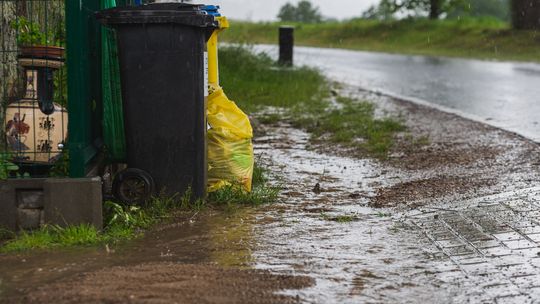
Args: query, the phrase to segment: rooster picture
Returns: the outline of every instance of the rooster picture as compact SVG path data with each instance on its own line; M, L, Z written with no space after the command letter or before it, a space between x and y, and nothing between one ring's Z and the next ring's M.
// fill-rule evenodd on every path
M28 134L30 130L30 126L25 123L26 114L24 114L21 120L20 113L15 113L13 119L8 121L6 126L6 130L7 140L9 145L12 150L19 151L29 150L29 147L24 144L21 140L26 138L25 134Z

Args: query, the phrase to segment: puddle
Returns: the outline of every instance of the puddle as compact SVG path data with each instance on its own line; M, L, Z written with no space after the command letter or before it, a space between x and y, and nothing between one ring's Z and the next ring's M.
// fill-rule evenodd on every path
M91 248L84 248L73 250L59 250L52 252L41 252L28 254L8 255L0 255L0 297L23 295L26 291L42 285L51 283L83 273L87 273L116 266L133 266L146 263L163 262L170 262L186 264L209 264L228 267L246 267L250 265L252 260L251 253L253 214L252 209L243 209L234 213L208 213L198 216L195 220L187 218L175 223L163 226L149 233L141 239L119 246Z
M430 271L440 266L423 248L425 244L415 234L410 232L385 210L373 209L368 206L369 197L375 194L377 187L390 185L394 182L390 175L395 175L373 160L331 156L307 149L309 134L282 125L271 129L268 136L254 142L260 160L280 176L286 189L283 193L282 204L277 206L278 210L265 210L265 216L275 216L276 222L256 226L257 246L253 254L257 268L270 269L279 273L310 275L316 279L316 286L300 291L300 296L308 302L327 303L347 303L392 302L396 303L428 301L444 303L450 294L446 288L442 288ZM331 219L340 216L349 217L350 221L339 222ZM312 191L318 183L321 189L333 189L333 191ZM286 149L278 148L287 142Z

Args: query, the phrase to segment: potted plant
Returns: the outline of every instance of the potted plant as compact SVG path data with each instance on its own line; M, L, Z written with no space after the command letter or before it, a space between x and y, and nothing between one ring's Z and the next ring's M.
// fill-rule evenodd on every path
M4 153L0 153L0 180L4 180L11 176L13 172L19 171L19 167L15 164L11 162L12 158L10 154Z
M63 59L64 53L64 48L55 45L57 44L53 39L55 35L51 32L42 32L38 24L34 23L23 17L19 17L17 20L13 21L11 25L17 32L17 42L20 49L20 53L22 57L35 58Z

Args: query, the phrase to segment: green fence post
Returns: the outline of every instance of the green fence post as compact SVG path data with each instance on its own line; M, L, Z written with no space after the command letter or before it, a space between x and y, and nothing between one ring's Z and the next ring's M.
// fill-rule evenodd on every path
M68 144L70 161L70 176L75 178L87 176L88 166L97 154L101 133L101 98L100 94L101 80L101 37L100 28L93 15L100 7L100 1L92 0L65 0L66 14L68 86L68 102L69 124Z

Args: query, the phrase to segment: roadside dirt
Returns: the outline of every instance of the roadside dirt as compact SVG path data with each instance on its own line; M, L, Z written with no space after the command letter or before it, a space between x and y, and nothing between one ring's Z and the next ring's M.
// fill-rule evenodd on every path
M539 179L540 151L538 144L514 134L477 122L407 101L382 96L360 91L358 97L376 101L379 105L379 115L388 115L400 117L408 130L397 138L388 159L383 162L411 177L401 183L379 189L371 204L374 207L393 207L405 204L409 207L415 207L445 197L458 196L464 198L493 193L513 186L524 187Z
M44 286L30 292L21 299L13 299L13 302L36 303L255 303L297 303L296 297L276 294L275 291L298 289L309 287L314 283L313 279L306 277L271 274L269 271L225 268L208 265L176 264L172 263L151 263L127 267L115 267L94 272L83 274L71 279ZM5 303L10 302L9 297Z
M0 303L196 303L297 303L297 297L283 292L306 288L315 284L312 277L292 274L275 274L265 270L252 269L253 227L255 221L252 208L240 208L234 211L209 210L188 216L176 218L173 222L162 224L146 234L144 238L121 244L71 250L41 251L20 254L0 255Z
M480 177L472 178L474 177L463 178L455 176L439 176L434 178L411 181L400 183L389 187L378 189L375 197L370 202L370 206L375 208L394 207L402 205L412 208L420 206L422 204L414 203L423 200L427 198L437 198L452 193L457 193L462 194L472 190L491 185L496 182L492 179L483 179Z

